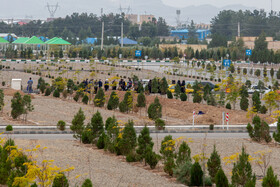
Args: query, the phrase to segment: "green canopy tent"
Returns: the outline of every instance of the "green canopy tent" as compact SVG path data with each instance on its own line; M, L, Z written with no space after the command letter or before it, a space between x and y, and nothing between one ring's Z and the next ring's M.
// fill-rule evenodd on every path
M59 38L55 37L45 42L45 44L47 44L48 51L52 46L58 46L64 51L72 44L67 41L61 38Z
M30 39L31 38L25 37L21 37L19 38L13 42L12 43L15 47L13 48L23 50L24 49L24 45L26 41Z
M8 41L0 37L0 50L6 50L7 47L9 43Z

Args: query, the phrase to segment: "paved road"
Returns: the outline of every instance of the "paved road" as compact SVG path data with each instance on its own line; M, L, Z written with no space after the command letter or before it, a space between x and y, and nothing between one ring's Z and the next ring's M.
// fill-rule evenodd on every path
M69 134L19 134L17 135L9 135L13 138L18 139L47 139L52 140L50 139L69 140L74 140L73 135ZM231 138L249 138L248 134L246 133L210 133L206 135L208 139ZM202 133L170 133L173 137L174 138L182 137L191 138L204 138L206 134ZM164 137L170 134L166 133L161 133L155 134L157 133L153 133L150 135L154 138L155 138L158 136L159 139L165 138Z

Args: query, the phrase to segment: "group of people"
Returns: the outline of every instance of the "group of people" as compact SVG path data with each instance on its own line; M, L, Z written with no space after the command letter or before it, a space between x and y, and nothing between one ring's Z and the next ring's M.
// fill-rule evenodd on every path
M181 88L181 92L184 93L185 93L186 83L184 79L182 82L179 80L178 79L177 83L180 87ZM172 85L173 84L175 84L175 80L174 83L172 81Z
M118 89L124 91L128 91L126 90L132 89L133 85L133 83L131 79L129 78L128 82L124 82L126 81L123 79L120 80L118 84L116 80L113 80L112 82L110 86L110 84L108 79L107 78L104 82L104 90L107 91L109 90L109 87L112 86L112 90L117 90L117 85L119 86ZM89 80L87 79L83 81L82 82L83 86L86 92L90 92L92 85L94 88L94 92L97 93L98 89L99 89L103 87L103 83L101 79L97 80L92 80L94 79Z

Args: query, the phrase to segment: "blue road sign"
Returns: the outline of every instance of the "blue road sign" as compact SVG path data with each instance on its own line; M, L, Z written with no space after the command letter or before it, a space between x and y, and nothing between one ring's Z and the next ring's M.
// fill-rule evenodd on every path
M251 56L252 54L252 50L246 50L246 54L247 56Z
M142 51L140 50L136 50L135 53L135 57L141 57L142 55Z
M228 67L230 67L231 63L231 60L227 59L224 59L223 64L223 66Z

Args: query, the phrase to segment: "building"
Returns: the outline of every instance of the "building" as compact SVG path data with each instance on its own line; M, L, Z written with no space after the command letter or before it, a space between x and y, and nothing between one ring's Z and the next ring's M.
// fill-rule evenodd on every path
M154 15L144 15L132 14L128 14L126 15L125 16L126 20L127 19L134 24L142 25L144 21L145 22L151 22L156 19Z
M240 39L241 38L243 40L245 48L250 49L254 49L255 45L255 40L259 37L236 37L236 41ZM273 50L275 51L280 50L280 41L273 41L273 37L266 37L266 41L268 44L268 48L269 50ZM233 42L231 41L229 41L228 44L229 45Z
M189 33L188 29L182 29L180 30L172 30L171 32L171 36L173 37L177 37L181 39L188 39L188 33ZM208 36L209 35L211 34L210 30L206 30L198 29L196 32L198 40L205 40Z
M209 30L211 29L211 24L207 24L201 23L199 24L197 24L195 25L196 29L200 29Z

